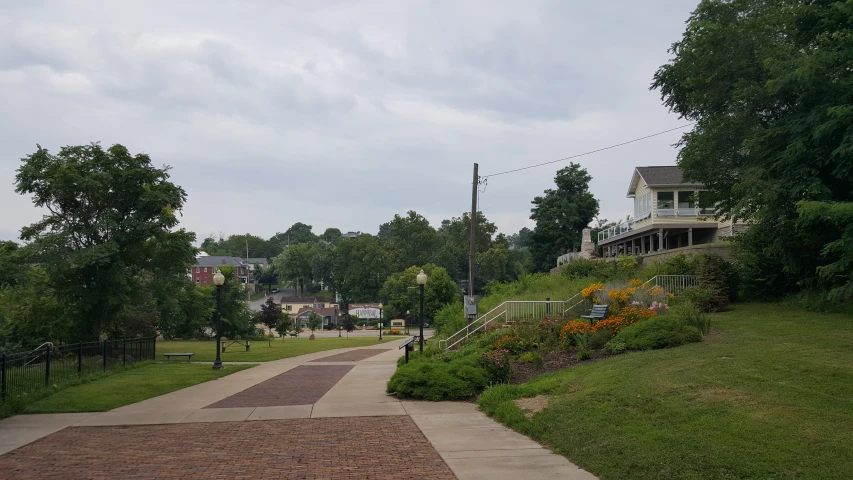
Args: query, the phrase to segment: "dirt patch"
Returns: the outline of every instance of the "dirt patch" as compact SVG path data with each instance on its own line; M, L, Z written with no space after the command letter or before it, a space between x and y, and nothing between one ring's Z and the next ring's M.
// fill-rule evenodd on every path
M739 390L727 388L715 388L701 391L698 398L703 401L718 403L722 403L743 405L753 403L754 399L747 393Z
M537 413L543 410L549 405L550 397L542 395L530 398L521 398L513 401L518 407L525 411L525 417L532 418Z
M577 351L564 351L560 350L543 354L543 368L538 368L531 364L527 364L519 363L514 361L512 365L512 373L510 383L515 384L524 383L544 373L560 370L573 366L593 362L603 358L612 356L599 351L595 351L591 359L581 361L577 360Z

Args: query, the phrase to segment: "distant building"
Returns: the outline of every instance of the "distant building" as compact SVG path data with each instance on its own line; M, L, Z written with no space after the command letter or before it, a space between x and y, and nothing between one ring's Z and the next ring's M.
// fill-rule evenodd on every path
M200 256L196 258L195 264L191 269L191 277L196 284L203 285L213 285L213 276L220 266L225 265L229 265L235 267L234 274L248 288L254 287L250 281L250 271L249 266L243 258L228 256Z
M328 308L339 308L338 303L329 303L321 301L314 297L282 297L280 304L282 312L294 315L301 310L307 308L319 309Z
M606 257L615 257L621 254L634 255L646 254L713 242L743 232L748 226L743 223L728 221L719 221L715 218L716 206L707 200L708 194L703 189L703 185L685 180L679 166L651 166L635 168L627 194L634 201L634 213L631 220L605 229L598 233L598 244Z
M311 313L316 313L323 318L322 327L331 326L339 326L340 312L337 306L338 305L322 308L304 307L297 311L293 318L297 328L307 327L307 320Z
M343 233L341 236L342 239L350 239L355 238L363 233L359 232L355 232L349 231L351 232Z

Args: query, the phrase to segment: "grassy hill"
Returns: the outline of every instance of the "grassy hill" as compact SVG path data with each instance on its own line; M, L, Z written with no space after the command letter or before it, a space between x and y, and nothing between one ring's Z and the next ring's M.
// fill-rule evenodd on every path
M479 399L481 408L501 422L545 444L603 479L691 479L792 478L847 479L853 471L853 320L851 315L811 313L773 304L742 304L712 316L713 333L700 343L665 350L631 353L549 374L522 385L502 385L487 390ZM535 414L517 407L514 399L540 396L549 406Z

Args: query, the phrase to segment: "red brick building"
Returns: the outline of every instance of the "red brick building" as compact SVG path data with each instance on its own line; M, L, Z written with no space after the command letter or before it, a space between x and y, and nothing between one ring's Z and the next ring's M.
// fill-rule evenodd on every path
M243 258L227 256L202 256L196 258L196 264L191 269L191 277L194 282L199 285L213 285L213 276L216 272L219 266L228 265L235 267L234 275L241 280L244 285L250 285L249 268L249 264Z

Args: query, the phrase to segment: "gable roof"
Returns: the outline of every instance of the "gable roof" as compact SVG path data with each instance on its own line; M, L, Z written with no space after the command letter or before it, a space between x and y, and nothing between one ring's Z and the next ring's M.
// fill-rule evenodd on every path
M308 305L309 304L311 305L319 303L326 303L324 302L318 302L317 298L313 297L282 297L279 303L299 304L299 303Z
M244 264L244 260L242 258L229 256L200 256L196 258L196 265L201 266L208 266L231 265L240 265Z
M335 308L329 307L323 308L301 307L294 316L299 317L306 315L306 314L310 315L311 312L315 312L324 317L334 317L340 312Z
M661 187L686 185L697 186L701 184L684 180L682 169L677 166L646 166L644 167L636 167L627 194L629 198L633 197L641 177L648 187Z

